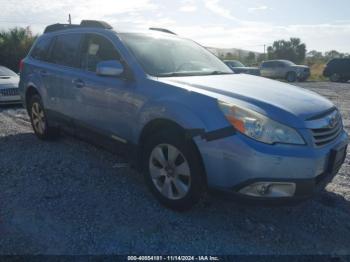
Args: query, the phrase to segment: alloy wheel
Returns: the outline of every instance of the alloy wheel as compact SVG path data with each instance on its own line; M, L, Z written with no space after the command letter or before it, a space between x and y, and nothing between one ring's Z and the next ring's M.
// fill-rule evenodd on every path
M32 105L31 114L32 118L33 126L36 132L40 134L44 134L46 127L45 115L43 110L41 106L38 102L34 102Z
M153 183L157 190L165 197L172 200L176 200L184 198L190 190L191 182L191 175L190 168L188 162L182 153L175 147L169 144L159 144L152 150L149 161L149 170L151 177Z

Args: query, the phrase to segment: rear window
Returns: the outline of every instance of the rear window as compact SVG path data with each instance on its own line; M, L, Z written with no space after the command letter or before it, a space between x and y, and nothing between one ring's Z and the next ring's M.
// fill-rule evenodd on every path
M50 61L50 62L61 65L72 67L79 67L78 58L80 43L82 36L81 34L66 34L64 35L60 35L56 37L51 54Z
M31 54L31 57L35 59L43 61L47 61L48 59L49 50L52 40L51 38L42 38L44 39L40 39L35 46Z

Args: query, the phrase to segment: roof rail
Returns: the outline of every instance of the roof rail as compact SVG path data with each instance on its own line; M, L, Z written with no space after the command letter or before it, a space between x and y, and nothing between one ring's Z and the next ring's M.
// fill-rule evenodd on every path
M151 30L158 31L171 34L175 35L177 34L167 29L163 28L160 28L152 27L148 29Z
M83 27L101 28L104 29L112 29L113 27L107 23L103 21L91 20L82 20L80 24L62 24L58 23L50 25L45 28L44 33L54 32L56 31L69 29Z
M82 20L80 24L80 26L85 27L91 27L107 29L113 29L113 27L109 24L107 22L95 20Z

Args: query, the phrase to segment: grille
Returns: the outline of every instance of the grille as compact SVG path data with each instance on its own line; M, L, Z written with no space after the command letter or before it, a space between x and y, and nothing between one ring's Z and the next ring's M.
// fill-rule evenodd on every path
M326 120L329 125L325 127L320 128L312 129L311 130L313 136L314 142L316 146L323 146L328 144L335 140L340 134L342 130L342 126L341 115L336 111L325 117Z
M15 96L19 95L18 88L6 88L4 89L0 89L0 94L3 96Z

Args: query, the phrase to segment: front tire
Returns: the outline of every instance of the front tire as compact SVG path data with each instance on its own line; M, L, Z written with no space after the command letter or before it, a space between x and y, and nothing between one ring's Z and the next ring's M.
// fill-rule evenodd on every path
M200 199L204 190L203 170L201 160L193 142L188 140L179 132L167 132L163 131L148 138L144 148L143 161L143 168L146 182L152 193L160 202L167 207L179 211L186 210L194 206Z
M330 78L331 82L340 82L341 78L339 74L335 73L333 73Z
M294 72L289 72L286 77L286 80L289 82L296 82L297 80L297 74Z
M35 134L39 139L46 140L51 140L55 138L59 135L59 130L50 126L49 127L48 121L42 101L39 95L33 95L30 99L30 101L28 107L28 111L33 129Z

